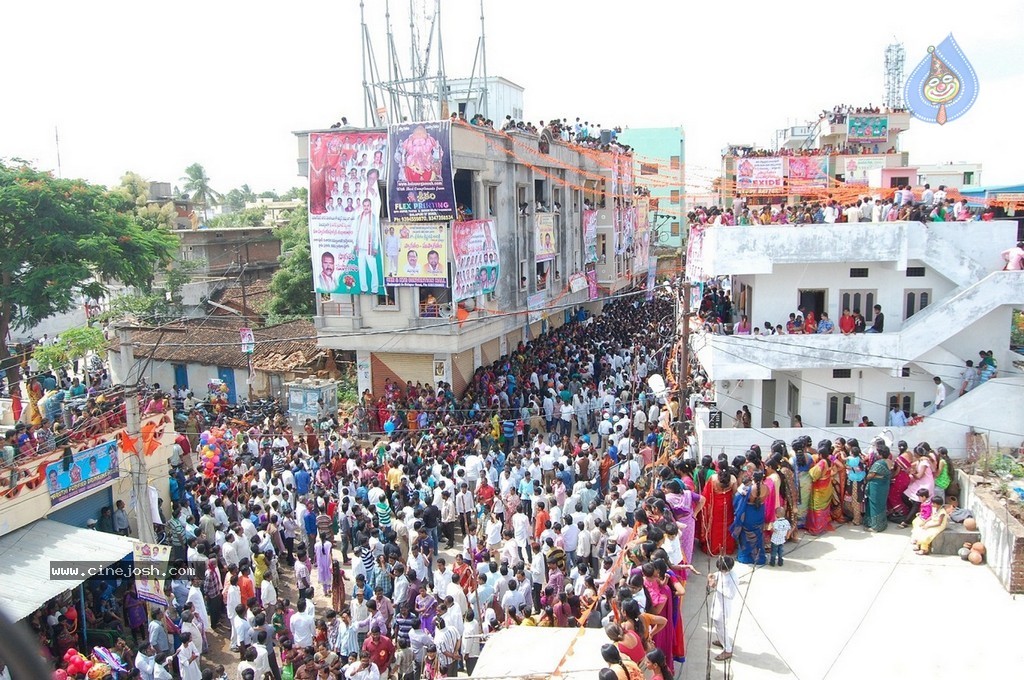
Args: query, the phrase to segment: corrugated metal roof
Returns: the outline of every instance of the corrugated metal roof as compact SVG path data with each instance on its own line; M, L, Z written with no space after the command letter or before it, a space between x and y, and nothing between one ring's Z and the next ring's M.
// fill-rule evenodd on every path
M81 580L50 580L50 561L80 561L114 563L132 554L135 539L72 526L49 520L40 520L0 538L0 609L13 620L18 621L28 616L46 602L66 590L77 587Z

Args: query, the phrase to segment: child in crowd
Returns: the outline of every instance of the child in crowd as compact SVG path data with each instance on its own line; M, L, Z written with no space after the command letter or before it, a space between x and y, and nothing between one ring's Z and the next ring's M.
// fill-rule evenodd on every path
M776 566L776 559L779 567L784 565L783 554L783 548L788 536L792 529L792 525L785 516L785 506L780 506L776 508L774 520L769 527L771 531L770 559L769 563L772 567Z

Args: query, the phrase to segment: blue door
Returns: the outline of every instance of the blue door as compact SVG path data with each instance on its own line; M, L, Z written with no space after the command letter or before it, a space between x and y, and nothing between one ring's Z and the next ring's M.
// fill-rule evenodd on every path
M184 387L187 389L189 385L188 382L187 366L184 364L173 364L174 376L174 382L180 387Z
M229 403L234 404L236 403L236 396L234 374L233 368L218 367L218 377L228 388L228 393L227 398Z

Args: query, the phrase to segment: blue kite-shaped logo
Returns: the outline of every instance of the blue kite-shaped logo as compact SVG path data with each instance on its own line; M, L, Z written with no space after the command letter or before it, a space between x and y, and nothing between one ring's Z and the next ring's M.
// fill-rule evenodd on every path
M912 114L922 121L943 125L960 117L969 110L977 98L979 87L977 76L972 66L951 34L938 45L928 47L928 54L916 67L905 84L904 98Z

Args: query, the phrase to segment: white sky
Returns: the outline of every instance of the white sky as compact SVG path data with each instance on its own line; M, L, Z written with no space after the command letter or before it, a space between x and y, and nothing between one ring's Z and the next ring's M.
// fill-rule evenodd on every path
M688 177L698 191L718 172L721 148L730 141L770 145L774 129L806 121L839 102L859 105L882 102L884 48L895 36L906 45L908 75L927 50L952 31L978 74L981 88L976 105L962 118L943 127L913 121L903 140L912 162L981 161L986 185L1024 181L1014 120L1024 105L1024 3L1012 0L912 3L724 0L710 3L674 0L504 0L485 0L488 72L524 85L527 120L578 116L609 126L686 126ZM89 3L39 0L5 3L0 11L0 39L6 63L0 119L0 156L28 158L42 168L56 168L54 128L59 126L63 174L111 185L129 168L151 179L177 182L188 164L201 162L220 192L247 183L256 191L296 186L294 130L328 126L345 114L354 125L363 123L358 1L346 0L125 2L121 0ZM448 77L468 76L479 31L478 0L442 0ZM407 19L407 0L391 2L396 32ZM367 12L382 26L383 0L366 0ZM378 56L383 56L383 30L373 36Z

